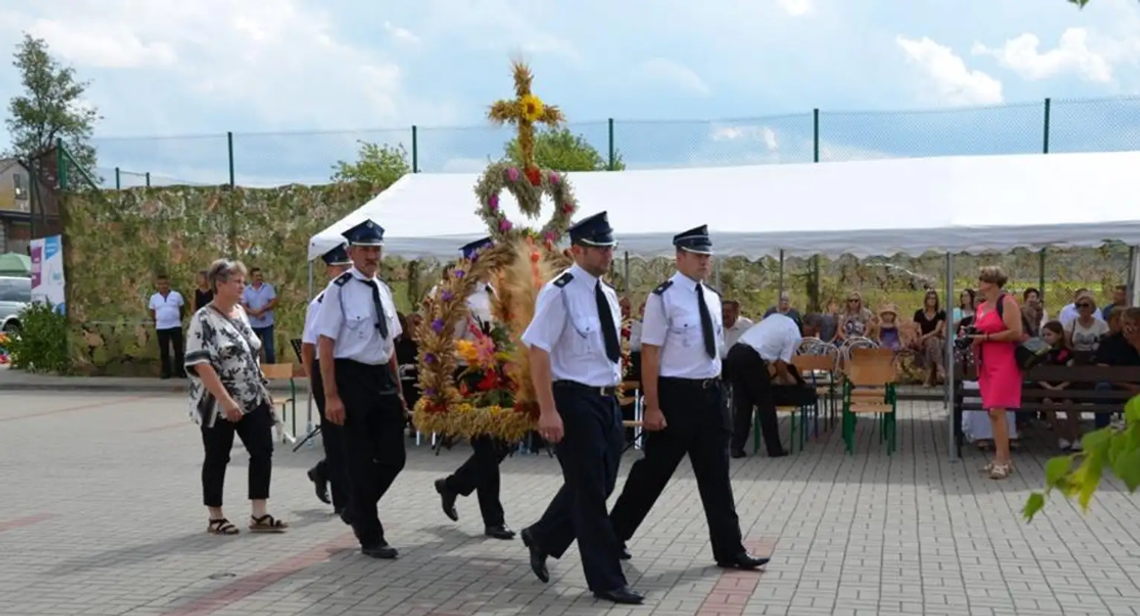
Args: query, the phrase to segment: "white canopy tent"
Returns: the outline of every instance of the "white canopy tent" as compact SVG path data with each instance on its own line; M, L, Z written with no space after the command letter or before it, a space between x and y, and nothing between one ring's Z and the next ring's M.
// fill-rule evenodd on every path
M821 255L832 258L847 254L859 257L946 252L945 298L955 297L952 254L1054 247L1096 247L1113 240L1140 247L1140 207L1129 189L1140 163L1140 152L1097 153L896 159L850 162L574 173L567 174L580 204L579 217L606 210L622 251L641 258L672 255L671 238L675 233L707 223L718 255L754 258ZM369 217L386 228L386 251L407 258L455 258L460 245L488 234L482 221L475 215L477 174L416 174L404 176L390 188L310 240L309 262L344 241L341 233ZM1133 248L1129 276L1130 294L1135 304L1140 290L1140 251ZM505 192L499 202L509 211L517 211L517 203ZM947 410L952 403L952 382L946 383ZM952 345L947 344L947 365L953 365ZM950 412L950 435L953 444L953 416Z
M902 253L1008 251L1014 248L1097 246L1110 239L1140 245L1140 209L1127 188L1140 165L1140 152L897 159L853 162L569 173L583 217L606 209L622 250L639 257L672 255L671 236L689 228L708 223L718 254L728 256L836 256L845 253L861 257ZM477 174L411 174L310 240L309 256L312 260L343 241L342 232L369 217L386 228L386 251L408 258L454 258L459 245L486 235L485 224L475 215ZM506 210L518 212L513 199L506 193L500 199Z

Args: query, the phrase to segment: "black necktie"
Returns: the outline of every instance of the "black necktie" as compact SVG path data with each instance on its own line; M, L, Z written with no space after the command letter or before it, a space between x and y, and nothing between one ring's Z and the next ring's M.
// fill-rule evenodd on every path
M698 303L705 349L710 358L715 358L717 357L713 326L711 315L706 302L703 291L703 286L698 282L697 289Z
M370 286L372 297L378 320L375 326L379 331L382 338L386 340L389 334L387 319L380 296L379 282L374 279L362 281Z
M621 357L621 349L610 306L599 279L595 289L595 295L605 346L606 354L610 361L617 363Z

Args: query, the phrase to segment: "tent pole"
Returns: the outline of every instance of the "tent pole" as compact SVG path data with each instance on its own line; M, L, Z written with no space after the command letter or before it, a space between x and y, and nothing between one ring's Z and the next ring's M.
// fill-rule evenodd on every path
M311 434L313 430L313 410L312 383L310 378L306 393L307 401L307 425L306 434ZM307 297L311 299L314 295L314 281L313 260L308 260L308 293Z
M1129 249L1129 269L1128 288L1129 306L1140 306L1140 248L1132 245Z
M779 252L779 261L778 280L779 294L776 299L777 299L776 304L778 305L780 297L782 297L784 290L784 272L785 258L784 251L782 248Z
M630 298L630 289L631 285L630 276L630 263L628 250L623 253L623 259L624 295L628 301Z
M954 392L955 375L954 352L954 344L955 328L950 318L946 322L947 331L945 341L944 371L947 376L945 386L945 401L948 418L948 458L951 463L958 462L956 451L955 435ZM945 294L947 307L952 306L952 299L955 295L954 282L954 265L953 254L948 252L945 258Z

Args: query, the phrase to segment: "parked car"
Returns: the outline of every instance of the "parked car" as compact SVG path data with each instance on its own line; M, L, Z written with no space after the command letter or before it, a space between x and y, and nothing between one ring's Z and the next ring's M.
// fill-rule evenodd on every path
M20 316L22 312L31 302L31 278L19 277L0 276L0 331L11 334L18 332L20 328Z

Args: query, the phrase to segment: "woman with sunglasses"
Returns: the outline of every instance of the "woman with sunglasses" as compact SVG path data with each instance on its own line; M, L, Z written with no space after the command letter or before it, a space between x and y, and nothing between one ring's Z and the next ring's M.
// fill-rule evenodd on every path
M1091 352L1096 350L1102 337L1109 333L1109 327L1098 315L1092 295L1088 293L1084 293L1077 297L1075 305L1078 314L1076 318L1065 323L1065 335L1071 350L1078 352Z

